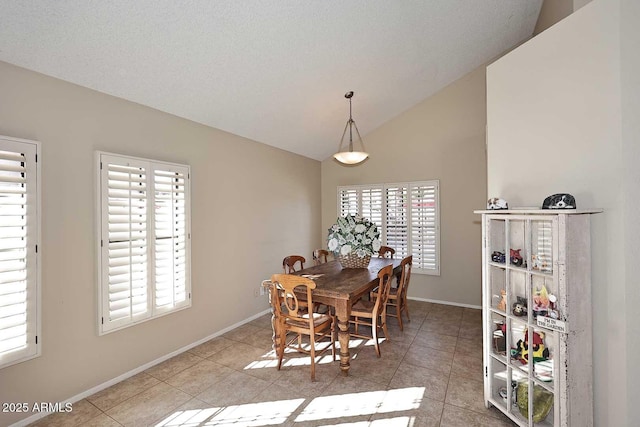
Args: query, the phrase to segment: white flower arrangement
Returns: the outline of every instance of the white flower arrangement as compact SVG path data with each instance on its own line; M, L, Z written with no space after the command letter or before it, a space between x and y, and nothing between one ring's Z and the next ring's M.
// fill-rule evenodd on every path
M376 224L365 218L359 216L347 215L348 216L338 218L336 222L328 231L328 249L336 254L346 256L353 252L360 258L367 256L371 256L380 249L381 243L379 239L380 235Z

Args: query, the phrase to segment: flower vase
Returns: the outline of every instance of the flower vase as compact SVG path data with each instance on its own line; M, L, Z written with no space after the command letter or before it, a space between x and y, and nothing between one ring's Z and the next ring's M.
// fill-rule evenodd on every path
M341 265L343 269L346 268L368 268L371 257L371 255L366 255L365 257L361 258L356 254L352 252L347 255L336 254L336 258Z

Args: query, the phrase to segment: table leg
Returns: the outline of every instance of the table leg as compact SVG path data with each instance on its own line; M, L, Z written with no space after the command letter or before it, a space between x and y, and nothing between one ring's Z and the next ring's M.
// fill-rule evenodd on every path
M343 376L348 376L348 372L350 367L349 338L349 322L350 312L347 301L340 301L336 307L336 314L338 326L338 337L340 345L340 366Z

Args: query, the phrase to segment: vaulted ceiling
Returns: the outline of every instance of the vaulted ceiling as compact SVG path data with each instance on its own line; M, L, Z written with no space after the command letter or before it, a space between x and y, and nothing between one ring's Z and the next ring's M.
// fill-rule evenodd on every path
M366 141L366 134L469 72L532 36L543 0L217 0L117 0L0 0L0 60L214 127L320 161L335 152L349 113L345 92L354 91L353 116Z

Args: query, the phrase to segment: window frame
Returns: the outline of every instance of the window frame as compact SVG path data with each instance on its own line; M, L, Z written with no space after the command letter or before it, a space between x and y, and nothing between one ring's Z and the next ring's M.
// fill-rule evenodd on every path
M42 280L41 273L41 213L42 207L41 200L42 196L41 175L41 145L39 141L30 140L0 135L0 147L5 151L20 152L24 149L35 155L34 161L35 177L31 182L36 187L33 191L34 207L35 213L31 221L35 231L31 235L35 242L25 244L26 250L32 249L32 266L26 265L27 270L31 269L35 283L27 283L26 287L28 295L30 287L34 296L34 301L26 307L25 312L27 327L30 323L34 329L32 336L28 338L26 347L22 350L14 352L10 357L0 358L0 369L39 357L42 352L42 317L41 284ZM21 151L14 151L13 146L22 146ZM28 262L29 255L27 254L25 263ZM29 177L25 183L29 185ZM27 304L31 297L27 296Z
M356 210L359 215L363 215L363 191L381 191L381 213L380 238L383 245L387 245L388 225L387 217L388 211L387 212L388 191L393 189L405 187L406 191L406 196L408 199L408 207L406 211L407 221L407 237L406 242L407 252L410 252L413 245L413 229L414 225L412 209L410 207L413 196L412 189L419 187L434 187L435 191L434 200L435 198L435 243L434 247L435 253L435 268L425 268L417 267L414 255L414 266L412 272L420 274L440 276L440 246L441 242L440 229L440 205L439 180L427 180L423 181L415 181L388 183L337 186L337 215L341 216L347 213L353 213L354 209L351 203L355 198ZM346 199L341 196L344 191L357 193L354 198L353 195Z
M99 335L104 335L192 307L191 270L191 171L189 165L162 161L131 156L100 151L96 151L97 186L96 195L98 277L97 281L98 289L97 297L98 312L97 323ZM145 167L145 229L146 259L144 263L146 271L146 311L138 316L131 314L129 319L109 320L109 281L104 279L109 273L102 268L108 268L109 252L109 237L104 235L108 230L108 206L103 210L104 204L108 199L108 173L108 167L103 168L103 162L112 160L116 166L127 163L135 167ZM158 285L156 267L157 236L155 232L156 219L160 216L157 212L155 185L157 177L155 173L157 170L184 174L184 265L185 280L184 287L185 299L168 307L157 304ZM175 292L176 287L174 274L172 288ZM103 194L105 183L107 194Z

